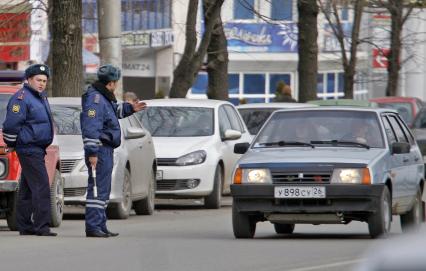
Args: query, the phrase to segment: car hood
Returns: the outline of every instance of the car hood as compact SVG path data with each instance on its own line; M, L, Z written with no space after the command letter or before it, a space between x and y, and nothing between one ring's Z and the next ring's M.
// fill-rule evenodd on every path
M318 147L314 148L290 148L260 149L252 149L245 154L240 160L239 164L270 163L335 163L368 164L372 161L385 153L386 149L367 149L355 148L325 147Z
M154 146L157 158L177 158L188 153L200 150L204 150L212 143L213 137L211 136L204 136L202 137L153 137Z
M58 135L57 137L60 148L60 153L61 159L80 158L84 157L84 152L83 143L81 135Z

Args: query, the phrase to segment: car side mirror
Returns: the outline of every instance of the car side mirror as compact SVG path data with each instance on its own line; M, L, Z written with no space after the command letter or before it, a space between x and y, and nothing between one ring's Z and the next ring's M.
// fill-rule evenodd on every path
M400 154L409 153L410 151L410 144L405 142L394 142L392 145L392 154Z
M242 134L241 132L236 130L229 129L225 131L223 138L223 140L235 140L241 138Z
M242 154L246 153L250 146L250 143L245 142L243 143L238 143L234 145L234 153L237 154Z
M126 134L125 139L135 139L140 138L145 136L146 134L145 130L144 130L140 128L132 127L128 127L126 130Z

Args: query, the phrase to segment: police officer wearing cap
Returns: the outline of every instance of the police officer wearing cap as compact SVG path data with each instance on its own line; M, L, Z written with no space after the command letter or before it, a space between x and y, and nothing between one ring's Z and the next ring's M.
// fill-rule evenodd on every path
M97 73L98 80L89 87L82 97L82 111L80 120L81 124L85 155L85 159L89 174L85 216L86 237L111 237L119 235L109 231L106 224L107 219L105 210L107 206L111 190L111 178L113 166L113 152L121 143L121 131L118 119L126 117L145 108L145 103L139 103L131 104L126 102L118 104L114 93L121 75L120 69L112 65L108 64L100 67ZM94 192L94 181L92 174L92 169L96 169L96 180L97 196Z
M50 188L48 175L45 164L46 148L52 143L53 137L53 129L51 113L47 97L46 89L47 81L50 75L48 66L41 64L35 64L28 67L25 71L25 75L27 83L10 98L7 108L6 118L3 124L3 138L10 151L15 149L19 159L22 169L17 206L17 213L16 217L17 227L21 235L57 236L57 234L50 231L49 226L51 220L50 207Z

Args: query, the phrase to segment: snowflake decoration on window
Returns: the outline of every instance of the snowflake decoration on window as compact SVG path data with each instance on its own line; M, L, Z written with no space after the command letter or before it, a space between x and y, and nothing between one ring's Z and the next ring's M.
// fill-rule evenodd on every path
M298 39L298 29L296 24L279 24L280 29L281 29L277 34L282 37L283 41L282 40L282 45L285 46L285 45L290 46L290 49L293 50L296 48Z

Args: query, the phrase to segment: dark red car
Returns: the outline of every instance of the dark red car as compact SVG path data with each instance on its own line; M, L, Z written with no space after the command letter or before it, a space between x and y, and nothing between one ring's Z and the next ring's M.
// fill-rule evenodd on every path
M373 98L368 101L377 103L379 107L385 108L396 109L400 115L410 128L412 125L415 117L420 110L423 106L423 102L419 98L413 97L382 97L378 98Z
M19 187L19 182L21 174L21 167L16 152L7 153L5 144L3 140L2 132L0 129L0 216L7 219L7 225L12 230L16 230L16 200ZM64 201L63 184L63 179L61 176L60 168L59 147L55 138L53 142L47 149L46 166L49 177L49 182L51 186L51 226L56 227L60 225L62 221ZM15 71L0 71L0 128L5 120L8 101L13 94L19 89L21 85L11 82L23 77L23 74Z

